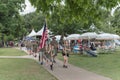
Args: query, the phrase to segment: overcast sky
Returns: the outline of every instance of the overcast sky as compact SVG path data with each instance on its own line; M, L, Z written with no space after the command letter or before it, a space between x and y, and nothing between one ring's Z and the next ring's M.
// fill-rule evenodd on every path
M26 14L32 12L34 12L36 10L31 4L29 1L30 0L25 0L26 7L24 11L19 13L22 14Z

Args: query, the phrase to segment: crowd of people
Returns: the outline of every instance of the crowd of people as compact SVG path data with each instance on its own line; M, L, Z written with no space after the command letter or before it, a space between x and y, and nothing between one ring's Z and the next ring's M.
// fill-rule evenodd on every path
M64 60L63 64L63 68L68 68L68 59L70 51L71 50L70 47L68 40L63 40L63 43L61 45L57 42L55 37L52 37L52 40L47 39L45 44L43 48L39 48L39 43L40 45L39 41L35 40L31 41L27 41L21 42L20 48L21 47L22 50L22 46L21 45L24 44L29 54L30 55L34 55L32 56L37 57L37 53L38 55L40 64L43 65L43 64L48 65L49 65L51 70L53 70L53 66L56 62L56 57L58 53L59 50L62 54L60 55L62 55ZM60 45L62 48L63 49L59 49Z
M13 41L9 41L3 42L5 41L0 41L0 47L14 47L15 46L15 42Z
M20 46L22 47L24 45L26 48L29 54L29 55L33 55L35 57L39 56L37 57L39 57L39 61L41 65L45 64L50 66L50 69L53 70L53 66L56 62L56 57L58 53L62 53L60 54L62 55L64 60L63 63L63 68L68 68L68 62L69 54L72 53L73 53L73 52L75 48L73 48L77 45L78 46L78 50L80 54L84 54L85 51L88 55L95 57L97 57L98 56L95 51L97 50L97 46L98 48L100 44L101 48L103 46L103 42L102 41L100 42L96 41L95 39L89 40L64 40L61 38L63 40L58 41L60 42L56 41L56 39L54 35L51 39L52 40L48 39L47 39L45 44L43 48L39 48L40 44L40 42L36 40L28 41L21 42Z
M99 42L101 41L97 42L99 41L95 41L95 39L89 40L65 40L61 38L61 39L58 43L58 40L57 42L55 36L53 36L50 41L50 39L47 39L43 48L39 48L40 44L40 40L29 40L19 41L18 45L20 48L21 49L23 48L21 47L26 47L26 49L29 54L29 55L33 55L35 57L40 57L38 58L41 65L45 64L50 66L50 69L53 70L53 66L56 62L56 57L58 53L62 53L60 54L62 55L64 60L63 63L63 68L68 68L68 62L69 54L74 52L75 46L79 47L76 50L80 51L78 52L82 54L85 52L90 55L94 57L97 57L97 55L94 51L98 50L97 49L97 47L101 46L102 49L103 47L103 41ZM16 45L12 42L14 41L9 41L11 42L5 44L8 46L13 46Z

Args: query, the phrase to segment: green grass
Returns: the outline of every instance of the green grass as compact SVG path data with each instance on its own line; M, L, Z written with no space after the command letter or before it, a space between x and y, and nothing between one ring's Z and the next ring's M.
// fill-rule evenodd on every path
M85 69L96 73L99 74L103 75L104 76L109 77L113 80L120 80L120 75L119 77L120 73L120 52L115 52L117 53L109 54L101 54L97 57L84 56L80 55L70 55L69 59L69 63L73 64L74 65ZM61 54L59 54L58 57L58 59L63 60L63 58Z
M30 59L2 59L4 58L0 59L0 80L58 80L48 72L40 65L35 61Z
M27 54L23 51L13 48L0 48L0 56L22 56Z

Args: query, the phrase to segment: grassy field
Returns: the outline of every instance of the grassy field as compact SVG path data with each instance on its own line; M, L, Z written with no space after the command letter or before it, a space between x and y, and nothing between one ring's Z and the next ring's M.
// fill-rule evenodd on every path
M13 48L0 48L0 56L22 56L27 54L23 51Z
M0 80L58 80L48 72L40 65L35 61L30 59L0 59Z
M73 64L74 65L85 69L99 74L103 75L107 77L109 77L114 80L120 80L120 75L119 77L120 73L120 52L114 52L116 53L108 54L101 54L97 57L84 56L80 55L70 55L69 59L69 63ZM61 54L59 54L58 57L60 60L63 60L63 58Z

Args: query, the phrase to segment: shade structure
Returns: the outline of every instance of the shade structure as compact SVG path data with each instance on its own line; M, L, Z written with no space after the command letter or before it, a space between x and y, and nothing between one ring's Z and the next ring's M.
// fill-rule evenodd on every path
M114 38L114 36L112 34L108 33L101 33L103 34L99 34L96 39L99 40L113 40Z
M81 35L79 34L72 34L67 37L65 38L68 40L78 40Z
M27 36L30 37L36 36L36 33L34 29L32 29L31 33Z
M60 40L61 36L62 35L56 35L55 38L56 36L56 40Z
M115 39L120 39L120 36L116 34L112 34L112 35L114 38Z
M39 30L36 34L36 36L41 36L43 32L44 26L40 29L42 30ZM48 29L47 29L48 33L53 33Z
M43 32L44 27L41 27L43 28L36 33L37 36L41 36Z
M36 37L29 37L27 36L22 39L24 40L36 40Z
M55 36L57 41L59 41L61 39L61 35L57 35ZM67 37L62 38L65 40L66 38Z
M93 32L89 32L81 34L80 39L92 39L97 37L99 35L97 33Z
M114 40L115 43L120 46L120 40Z

